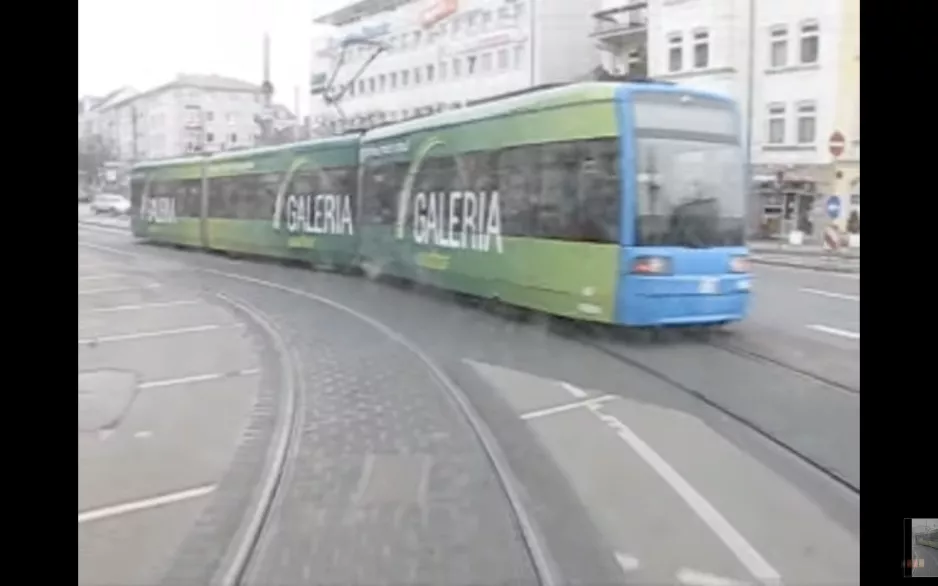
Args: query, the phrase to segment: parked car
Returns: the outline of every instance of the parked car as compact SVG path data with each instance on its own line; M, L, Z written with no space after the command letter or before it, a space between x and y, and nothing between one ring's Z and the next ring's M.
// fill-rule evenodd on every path
M120 195L112 194L102 194L95 196L90 207L94 214L107 214L116 216L128 214L130 208L130 203L128 199Z

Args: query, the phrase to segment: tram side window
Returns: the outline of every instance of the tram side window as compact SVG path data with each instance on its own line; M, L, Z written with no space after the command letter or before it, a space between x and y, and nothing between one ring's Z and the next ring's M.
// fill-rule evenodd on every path
M375 225L391 226L395 223L397 215L397 195L404 181L409 165L408 161L394 162L372 162L366 165L363 184L362 219L363 223Z
M618 159L618 143L615 138L579 142L579 162L576 181L578 186L577 227L577 239L582 241L604 243L618 243L620 235L621 188Z
M318 193L340 196L349 196L351 208L351 213L353 218L357 217L357 199L356 195L357 181L357 167L351 166L345 167L335 167L323 169L320 175L321 179L320 192Z
M537 157L537 147L531 146L505 148L498 154L495 173L500 197L502 232L505 236L532 236L536 228L536 207L541 184L540 163Z
M228 219L236 218L237 186L237 177L228 177L215 178L211 180L210 216L215 218Z
M184 180L175 184L175 210L177 217L184 217L195 218L200 217L200 213L201 203L200 199L201 193L200 184L200 180Z
M256 176L256 190L251 197L250 218L257 220L270 220L273 216L278 190L283 177L283 173L270 173Z
M568 240L578 240L578 232L576 219L580 192L577 180L581 156L579 145L575 142L565 142L547 144L536 147L540 160L540 168L541 187L537 204L537 228L534 236L542 238Z

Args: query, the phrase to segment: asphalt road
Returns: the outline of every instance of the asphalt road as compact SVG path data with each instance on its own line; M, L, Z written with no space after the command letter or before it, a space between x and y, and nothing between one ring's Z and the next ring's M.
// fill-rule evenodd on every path
M139 272L111 256L80 248L78 258L78 508L79 584L151 584L161 574L213 493L235 450L257 393L261 363L255 344L241 322L229 310L189 289L163 282L151 272Z
M368 350L366 363L387 360L388 349L364 343L348 324L334 323L318 313L324 299L368 316L412 341L463 389L502 447L565 583L774 583L848 584L859 581L859 394L833 389L781 368L692 343L620 348L665 371L726 411L716 409L693 395L575 339L549 331L541 324L512 321L436 296L369 283L349 277L136 245L127 236L79 229L81 240L141 268L166 261L201 270L198 283L204 291L226 290L270 314L272 322L301 354L332 353L332 343L353 359L359 347ZM793 304L803 281L774 280L759 268L756 283L769 283ZM464 549L438 535L432 554L444 560ZM857 491L847 489L791 452L795 451L844 477ZM485 519L499 506L496 499L465 512ZM268 564L291 551L290 543L280 543L266 553ZM740 333L780 346L789 340L757 331ZM770 310L757 306L752 323L772 325ZM316 482L314 470L292 476L291 484ZM808 337L788 318L784 332ZM799 310L809 325L813 309L807 305ZM319 531L328 531L329 518L319 516ZM838 342L821 337L814 341L835 348ZM294 533L310 553L308 535ZM378 400L361 394L362 407ZM363 410L364 422L381 415ZM398 381L393 378L388 391L393 398ZM297 503L293 515L303 515L304 504ZM742 414L752 426L726 414ZM401 409L392 403L382 403L382 409ZM354 549L355 542L340 541L342 547ZM492 553L488 565L499 563Z
M912 577L938 577L938 549L933 548L916 544L913 544L913 553L915 558L924 561L923 567L912 568Z

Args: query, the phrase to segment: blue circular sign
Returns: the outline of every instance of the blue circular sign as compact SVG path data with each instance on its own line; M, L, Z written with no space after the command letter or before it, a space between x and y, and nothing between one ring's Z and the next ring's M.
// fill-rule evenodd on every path
M835 219L839 217L841 210L841 199L837 196L830 196L827 201L826 206L826 210L828 215L831 219Z

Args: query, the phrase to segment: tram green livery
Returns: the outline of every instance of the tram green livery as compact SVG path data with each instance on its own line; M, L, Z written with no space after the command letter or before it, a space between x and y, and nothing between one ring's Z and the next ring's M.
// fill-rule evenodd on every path
M133 220L133 231L137 236L161 242L232 252L346 266L354 265L357 246L355 229L358 141L355 136L303 142L282 146L233 152L204 157L142 164L135 169L132 185L132 206L138 211Z
M582 83L541 90L347 136L277 147L138 165L133 176L134 233L141 237L192 246L361 268L370 278L387 275L576 319L632 325L709 324L741 320L749 308L749 278L743 234L745 170L735 103L725 98L663 84Z

